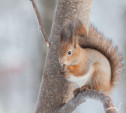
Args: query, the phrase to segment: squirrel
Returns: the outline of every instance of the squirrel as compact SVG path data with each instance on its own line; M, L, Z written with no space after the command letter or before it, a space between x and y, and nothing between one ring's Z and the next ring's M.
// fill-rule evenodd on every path
M60 46L58 52L59 62L62 66L63 72L65 75L65 77L68 81L73 82L77 85L77 87L73 92L74 96L77 96L78 93L86 90L87 89L93 89L101 92L106 94L110 94L111 91L114 86L119 79L119 77L122 71L122 55L118 52L118 48L113 45L111 40L104 38L104 36L100 33L91 25L89 27L89 32L87 33L86 29L83 24L81 20L77 19L76 19L62 27L61 31L60 32Z

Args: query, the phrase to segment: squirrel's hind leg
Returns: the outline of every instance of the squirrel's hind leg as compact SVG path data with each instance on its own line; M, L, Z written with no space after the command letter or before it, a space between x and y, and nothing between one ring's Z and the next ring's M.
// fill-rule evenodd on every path
M80 88L80 92L82 92L88 89L92 89L91 88L89 85L85 85Z
M85 85L80 88L78 88L73 91L74 97L76 97L79 93L84 91L91 88L90 87L89 85Z

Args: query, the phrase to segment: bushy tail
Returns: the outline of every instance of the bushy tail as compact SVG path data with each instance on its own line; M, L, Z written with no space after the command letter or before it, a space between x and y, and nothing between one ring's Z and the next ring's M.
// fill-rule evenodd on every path
M122 55L118 52L118 48L114 46L113 45L111 40L104 38L104 36L100 33L91 25L90 24L89 31L89 32L87 36L82 38L84 39L81 41L79 41L80 45L85 48L91 48L95 49L99 51L106 56L106 58L110 61L111 69L111 85L114 86L119 79L119 75L121 74L122 70Z

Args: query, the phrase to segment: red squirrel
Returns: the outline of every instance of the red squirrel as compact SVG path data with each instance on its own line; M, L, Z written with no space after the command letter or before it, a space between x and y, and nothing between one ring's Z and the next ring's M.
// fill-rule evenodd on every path
M77 87L73 93L75 97L79 92L86 90L85 89L93 89L103 92L101 93L109 94L111 90L115 85L118 80L120 73L121 75L122 63L122 57L118 52L118 51L117 47L114 47L111 41L103 37L95 28L90 25L89 30L88 34L82 22L78 19L77 19L62 27L60 34L60 46L58 51L59 61L60 63L63 67L65 74L65 78L69 81L76 83Z

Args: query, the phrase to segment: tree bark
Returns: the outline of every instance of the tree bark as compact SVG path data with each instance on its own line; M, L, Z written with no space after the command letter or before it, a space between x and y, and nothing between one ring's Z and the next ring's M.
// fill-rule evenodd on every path
M110 97L102 93L92 89L90 89L85 91L81 93L80 93L75 97L73 98L67 103L62 107L56 110L54 113L72 113L78 106L86 101L85 99L90 98L88 99L92 99L99 100L103 105L105 113L117 113L117 111L115 107L114 108L113 103Z
M91 8L92 4L92 0L57 0L57 4L55 12L55 16L53 22L50 39L51 45L48 51L44 73L42 80L39 96L37 105L36 109L36 113L50 113L61 107L63 103L69 101L73 96L73 94L74 84L69 83L60 75L58 71L60 68L60 66L58 60L58 56L57 52L59 47L59 35L61 27L68 22L75 18L78 18L83 21L83 23L87 30L88 30L88 25Z

